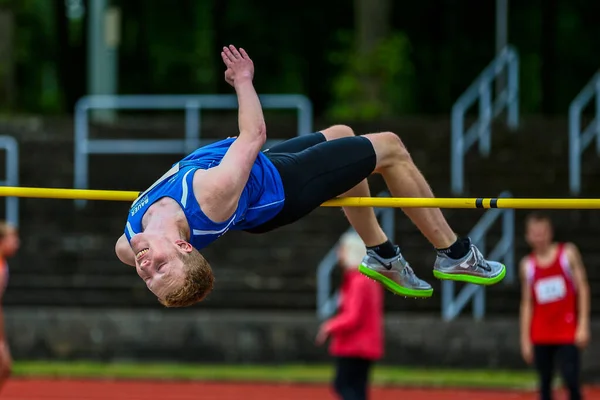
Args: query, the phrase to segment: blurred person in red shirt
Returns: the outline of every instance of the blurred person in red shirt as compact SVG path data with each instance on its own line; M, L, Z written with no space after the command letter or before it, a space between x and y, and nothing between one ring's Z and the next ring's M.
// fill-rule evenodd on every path
M526 363L535 365L539 378L540 400L552 400L552 386L555 364L557 365L571 400L581 400L580 373L580 352L590 341L590 292L585 270L579 250L574 244L554 242L552 224L549 217L535 212L526 218L526 239L532 250L531 254L523 258L520 264L522 287L520 318L522 355Z
M318 345L324 344L328 337L331 337L329 352L335 359L335 376L333 384L335 391L341 400L366 400L368 396L369 378L373 363L381 358L384 352L383 315L383 290L381 286L364 276L357 269L366 253L365 244L355 232L344 234L340 240L338 251L339 264L343 270L339 314L322 324L316 339Z
M6 259L16 254L20 244L18 233L15 227L3 221L0 221L0 298L3 298L4 293L7 286L9 273ZM12 365L12 359L5 333L3 308L0 308L0 390L4 385L10 374Z

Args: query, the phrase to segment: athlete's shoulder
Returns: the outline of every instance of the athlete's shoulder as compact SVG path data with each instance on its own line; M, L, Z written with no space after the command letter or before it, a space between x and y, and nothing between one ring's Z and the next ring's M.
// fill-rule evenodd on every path
M566 242L563 246L563 254L567 261L568 267L571 269L577 269L584 268L583 263L583 258L579 249L574 243L570 242Z
M519 267L522 268L523 268L525 264L526 264L529 259L529 255L525 255L527 256L522 257L519 262Z
M531 254L526 254L528 255L523 256L519 262L519 268L521 269L525 269L531 262Z
M572 242L564 242L563 244L562 242L563 250L567 253L577 254L579 253L579 249L577 245Z
M529 254L523 257L522 257L519 263L519 272L522 279L524 279L529 280L535 266L531 254Z

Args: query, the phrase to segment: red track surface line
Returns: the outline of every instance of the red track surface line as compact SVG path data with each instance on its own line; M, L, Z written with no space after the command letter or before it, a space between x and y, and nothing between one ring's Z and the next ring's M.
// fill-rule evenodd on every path
M330 388L325 385L307 385L228 383L176 382L138 381L83 380L14 379L7 383L0 398L8 400L196 400L271 400L335 400ZM382 388L373 388L370 397L374 400L524 400L536 400L535 394L530 392L438 389ZM600 388L586 388L586 400L600 399Z

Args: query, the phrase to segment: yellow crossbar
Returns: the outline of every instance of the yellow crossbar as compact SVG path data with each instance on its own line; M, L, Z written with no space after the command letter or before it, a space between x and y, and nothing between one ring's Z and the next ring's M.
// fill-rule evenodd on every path
M480 208L525 209L600 209L600 199L535 198L406 198L367 197L350 197L331 200L321 204L326 207L365 207L418 208L442 208L465 209ZM134 191L96 190L53 188L16 187L0 187L0 197L42 198L53 199L123 201L132 202L137 198L140 192Z

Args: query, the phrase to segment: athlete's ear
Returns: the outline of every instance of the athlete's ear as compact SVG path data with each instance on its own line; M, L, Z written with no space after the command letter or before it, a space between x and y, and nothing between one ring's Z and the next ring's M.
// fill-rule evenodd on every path
M181 250L187 253L188 253L192 252L193 248L193 246L188 242L184 240L178 239L175 243L179 248Z

